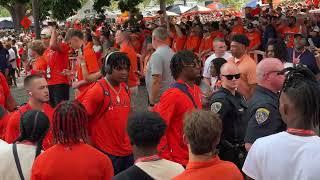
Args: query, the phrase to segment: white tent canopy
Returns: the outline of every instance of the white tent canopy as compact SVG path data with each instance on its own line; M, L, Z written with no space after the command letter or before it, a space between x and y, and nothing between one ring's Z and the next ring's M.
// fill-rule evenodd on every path
M76 14L77 15L72 16L67 19L67 21L73 21L77 19L82 19L90 17L94 17L97 13L96 12L93 8L94 1L92 0L88 0Z
M320 9L313 9L315 10L310 10L309 13L316 14L320 14Z
M190 9L186 11L186 13L191 12L197 11L198 12L204 12L211 11L211 9L203 6L195 5L197 6L195 6Z

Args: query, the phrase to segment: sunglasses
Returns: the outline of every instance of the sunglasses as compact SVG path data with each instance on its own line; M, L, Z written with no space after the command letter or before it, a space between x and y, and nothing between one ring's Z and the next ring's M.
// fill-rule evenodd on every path
M233 78L238 79L240 78L240 74L236 74L232 75L221 75L225 77L229 80L233 80Z

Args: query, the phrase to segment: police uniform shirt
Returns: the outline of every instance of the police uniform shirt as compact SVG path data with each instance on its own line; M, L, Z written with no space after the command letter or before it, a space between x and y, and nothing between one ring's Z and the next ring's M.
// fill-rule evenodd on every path
M238 140L243 141L244 136L245 132L246 123L243 118L245 114L245 111L247 107L246 103L242 95L238 93L237 91L235 95L234 95L228 90L224 88L221 88L212 96L210 104L211 111L219 114L221 119L223 123L223 131L222 135L224 139L230 142L232 142L238 138ZM235 131L237 131L237 135L236 133Z
M248 105L247 116L246 116L249 120L245 138L245 142L253 144L256 139L273 134L284 131L286 127L284 123L281 118L279 110L279 98L277 94L263 87L258 85L255 92Z

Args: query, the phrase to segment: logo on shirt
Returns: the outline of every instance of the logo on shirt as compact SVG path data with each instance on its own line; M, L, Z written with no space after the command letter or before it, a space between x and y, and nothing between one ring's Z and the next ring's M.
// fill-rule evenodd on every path
M218 102L216 102L212 104L211 107L211 111L217 113L219 112L222 107L222 103Z
M257 109L257 110L255 114L255 117L258 124L261 124L267 120L269 116L270 112L270 111L265 108L261 108Z

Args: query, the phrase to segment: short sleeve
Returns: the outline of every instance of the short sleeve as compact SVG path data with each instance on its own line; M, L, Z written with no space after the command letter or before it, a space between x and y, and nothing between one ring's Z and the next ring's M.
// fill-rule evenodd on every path
M104 98L104 93L102 87L97 83L95 83L95 85L88 87L88 89L81 94L79 96L77 100L85 107L89 115L92 116L96 113L97 109L100 107L103 102Z
M257 83L256 78L256 65L254 61L253 60L249 60L251 61L248 63L247 69L248 67L247 72L247 78L248 82L250 85L255 84Z
M209 56L205 62L203 72L203 77L208 78L210 78L211 77L210 72L210 65L212 60Z
M259 157L264 153L260 152L263 150L258 148L260 147L258 143L259 142L257 142L253 144L249 151L243 166L242 171L249 177L256 180L261 178L260 168L261 169L259 162L261 162L260 158Z
M93 51L93 50L90 52L85 52L84 54L87 66L88 72L89 73L94 73L98 71L99 71L99 67L98 62L96 56Z
M230 110L230 105L226 100L222 99L212 99L210 106L210 110L215 113L219 114L220 117L223 121L227 115L227 114Z
M252 113L248 115L249 120L246 133L245 140L246 143L253 143L259 138L267 136L272 134L277 133L281 130L282 124L282 122L280 114L278 110L273 106L269 104L265 104L264 106L261 106L253 110Z
M6 142L11 143L13 143L19 135L20 131L19 127L20 119L20 114L19 110L18 110L11 115L7 124L6 130L5 137Z
M152 55L150 60L151 74L152 75L162 75L163 71L162 59L160 55L160 54L155 53L155 54Z
M7 97L8 97L10 93L10 89L7 83L6 79L2 73L0 73L0 79L3 90L3 92L6 98Z

